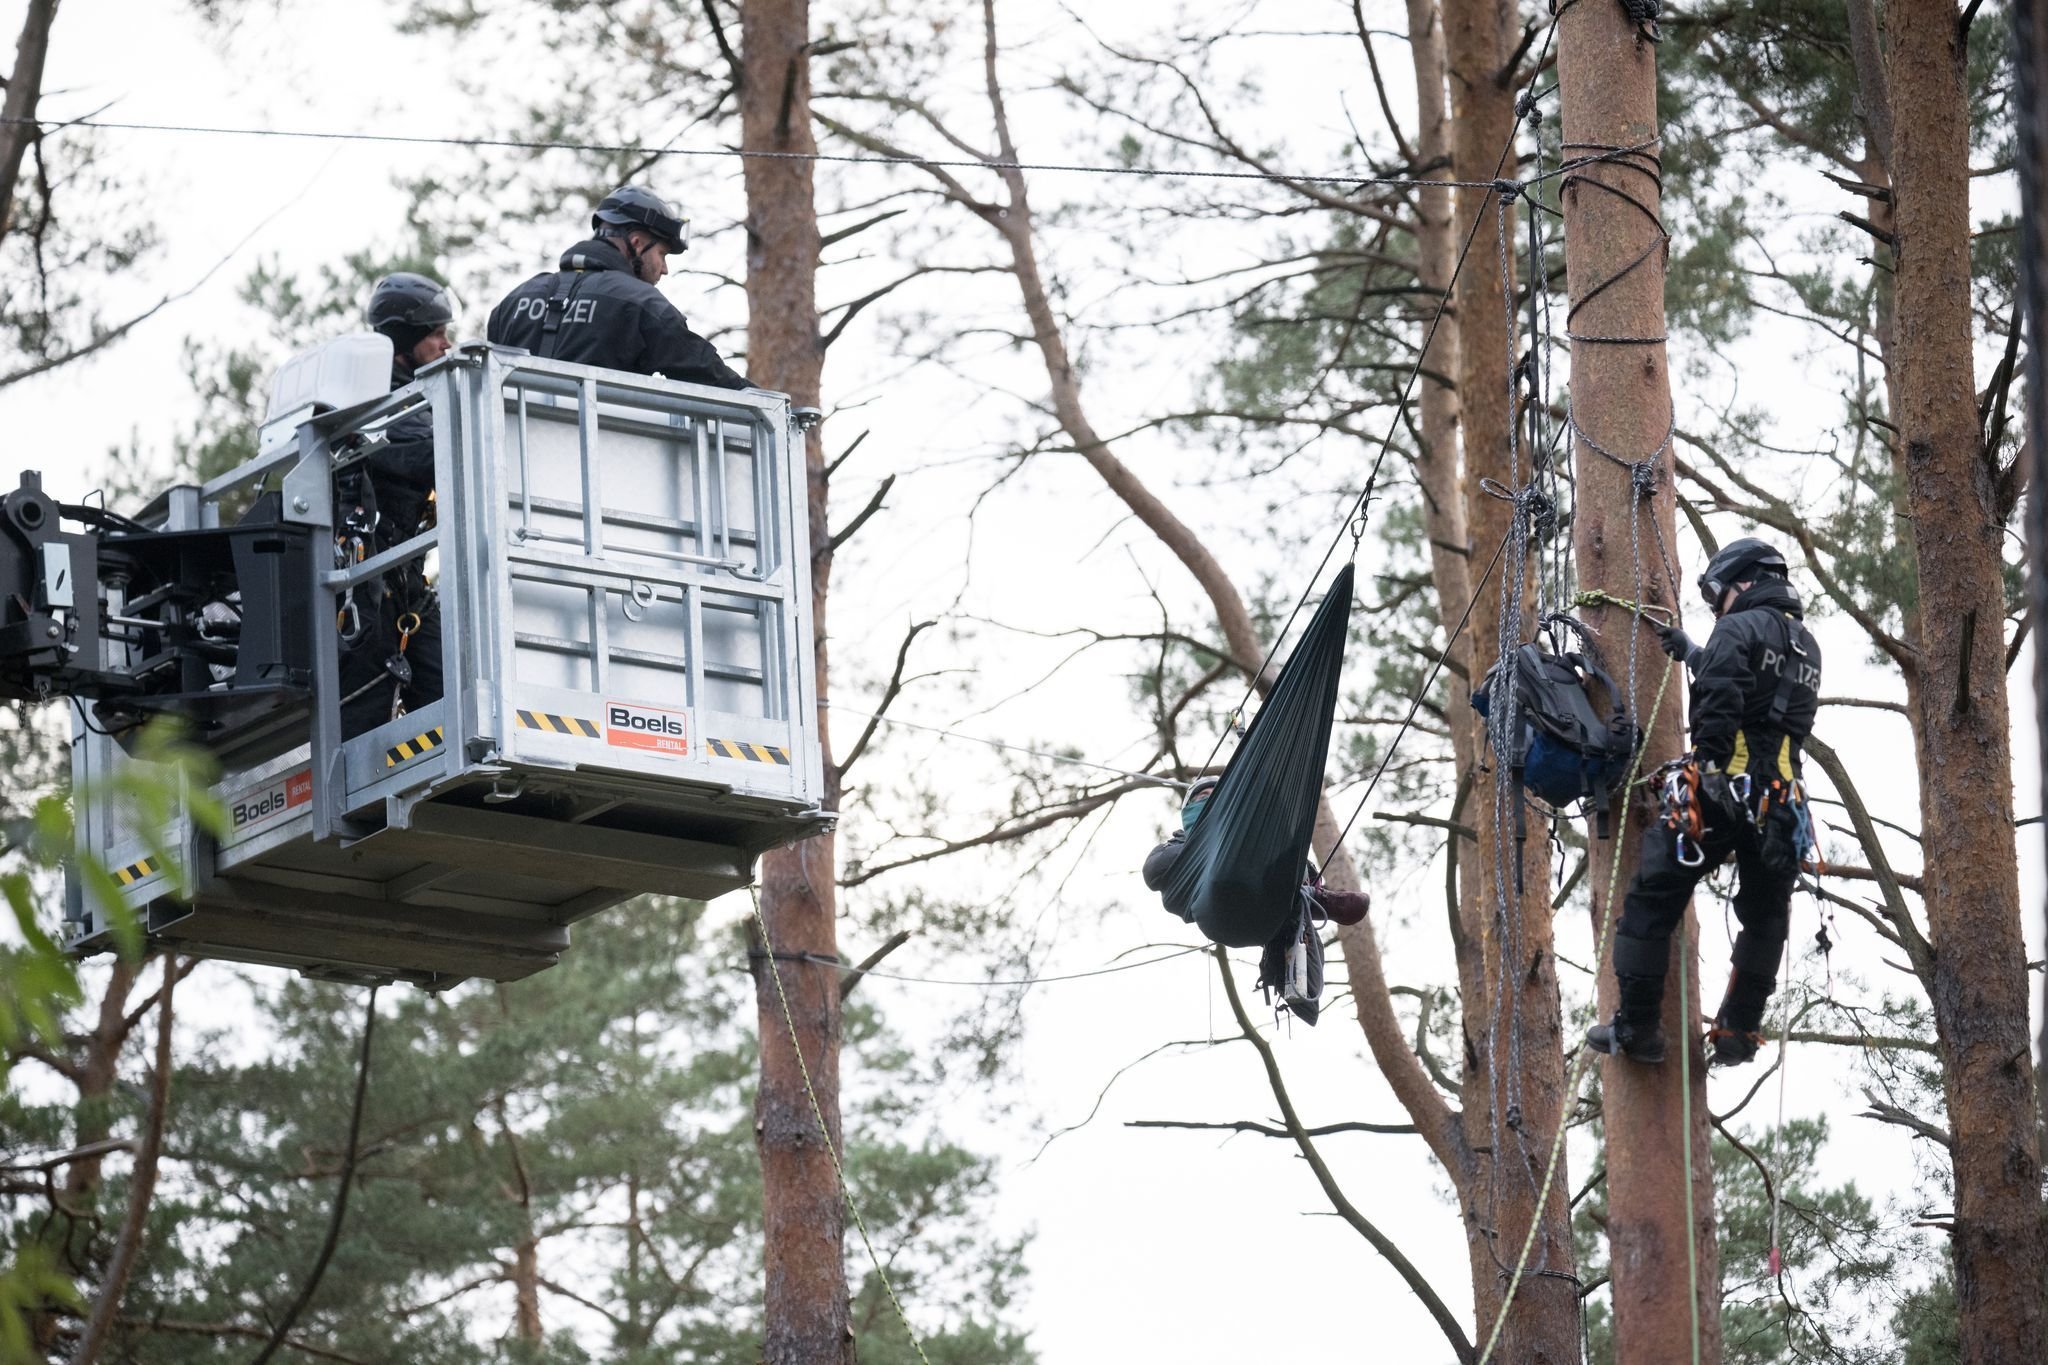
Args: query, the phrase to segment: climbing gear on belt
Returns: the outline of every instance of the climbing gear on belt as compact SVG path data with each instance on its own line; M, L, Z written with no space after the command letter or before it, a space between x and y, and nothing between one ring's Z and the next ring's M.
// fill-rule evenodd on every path
M1689 754L1662 764L1652 775L1652 783L1659 794L1659 823L1673 835L1675 860L1684 868L1698 868L1705 862L1704 842L1706 826L1700 795L1702 773L1698 758Z

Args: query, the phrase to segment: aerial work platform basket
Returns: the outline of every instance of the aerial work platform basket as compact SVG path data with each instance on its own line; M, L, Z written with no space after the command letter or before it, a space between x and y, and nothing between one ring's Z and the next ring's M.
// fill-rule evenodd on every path
M81 848L113 873L151 941L173 951L294 967L314 976L443 986L468 977L516 980L556 961L576 920L645 892L705 898L749 884L758 854L829 828L816 726L808 522L799 422L783 395L710 389L465 345L408 386L330 412L311 405L267 423L257 458L206 486L171 489L144 518L167 531L230 524L257 493L281 492L284 520L316 527L306 613L332 623L351 590L369 593L390 569L419 561L437 584L445 695L353 738L342 736L337 631L315 630L311 713L296 731L270 731L244 751L216 745L232 769L213 790L229 821L217 838L188 818L166 832L141 829L107 780L133 758L94 725L75 725L73 759ZM333 474L424 405L432 411L438 523L410 540L360 562L336 567ZM112 946L112 925L73 879L67 912L70 946L88 952Z

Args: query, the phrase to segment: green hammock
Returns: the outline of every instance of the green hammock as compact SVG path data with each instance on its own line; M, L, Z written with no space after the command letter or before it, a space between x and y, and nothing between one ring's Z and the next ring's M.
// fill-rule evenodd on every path
M1229 947L1263 947L1297 917L1322 785L1348 630L1354 568L1348 563L1337 575L1195 823L1161 893L1167 908L1200 928L1210 940Z

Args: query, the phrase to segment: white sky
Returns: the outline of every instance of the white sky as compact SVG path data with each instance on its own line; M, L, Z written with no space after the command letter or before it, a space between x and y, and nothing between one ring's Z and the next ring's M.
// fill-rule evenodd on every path
M999 1122L970 1094L945 1119L950 1131L1005 1157L1002 1224L1037 1229L1025 1320L1047 1365L1119 1359L1235 1360L1270 1351L1280 1334L1290 1354L1357 1356L1362 1324L1390 1359L1447 1360L1441 1337L1389 1268L1329 1213L1304 1166L1283 1143L1124 1129L1129 1118L1266 1119L1275 1109L1251 1050L1241 1045L1156 1058L1119 1079L1091 1124L1037 1153L1046 1131L1082 1120L1118 1069L1164 1043L1229 1031L1205 958L1197 956L1137 972L1039 988L1028 997L1017 1109ZM875 432L842 481L849 512L886 471L905 472L889 510L842 559L833 606L843 701L865 707L852 682L884 669L906 622L945 608L1036 629L1147 627L1155 613L1139 566L1178 604L1194 602L1191 585L1068 458L1048 457L983 509L971 536L963 512L989 471L960 459L999 450L1016 429L1002 396L922 373L905 382L872 319L831 353L827 402L867 406L831 428L835 451L865 426ZM37 464L60 496L83 492L108 448L134 440L159 455L194 411L179 359L186 336L232 336L255 325L234 290L260 254L304 271L395 234L403 203L392 177L465 161L455 150L108 133L110 160L147 187L163 245L113 286L118 299L148 300L196 281L259 219L277 216L225 269L102 358L0 393L0 425L17 460ZM56 25L45 112L129 120L355 130L477 131L450 79L465 56L431 41L393 36L377 6L287 4L283 42L266 6L225 49L203 38L181 5L69 0ZM978 708L1044 672L1071 646L999 632L963 648L985 669L971 703L934 695L906 718L1028 744L1054 737L1108 763L1142 758L1116 657L1090 658L988 715ZM1044 914L1041 972L1085 971L1140 943L1195 941L1142 890L1135 864L1174 813L1165 795L1126 803L1095 836L1055 855L1066 894ZM1344 1135L1322 1144L1354 1200L1428 1272L1453 1306L1469 1302L1459 1222L1417 1139ZM1331 148L1347 107L1363 125L1377 106L1348 40L1270 39L1245 48L1268 93L1223 106L1248 126L1317 130L1301 146ZM1791 1113L1829 1113L1836 1130L1830 1175L1917 1200L1906 1138L1851 1115L1862 1105L1841 1059L1810 1048L1794 1054ZM1292 1093L1308 1122L1403 1119L1342 1009L1319 1029L1296 1028L1280 1043ZM1742 346L1744 399L1780 413L1779 445L1804 444L1834 412L1832 375L1789 328L1764 328ZM1300 574L1240 533L1245 493L1189 487L1185 453L1157 438L1126 443L1124 455L1185 517L1210 530L1240 579ZM1157 408L1213 357L1183 335L1148 353L1131 339L1094 357L1089 392L1104 430ZM1422 984L1450 977L1436 868L1373 888L1389 980ZM1877 815L1914 821L1908 731L1897 717L1829 712L1823 733L1848 756ZM1820 621L1830 693L1896 695L1838 619ZM896 742L857 776L878 783L917 764L954 766L969 785L982 770L979 751L923 737ZM866 988L910 1036L954 1006L951 991L872 980ZM738 174L694 164L683 172L701 227L740 216ZM702 331L740 325L744 301L683 278L668 289ZM1080 251L1058 260L1078 309L1115 315L1111 284ZM1275 5L1248 27L1344 28L1347 5ZM1163 271L1238 259L1249 244L1182 236ZM1039 206L1125 192L1121 182L1038 177ZM1838 964L1882 980L1865 932L1844 917ZM905 974L973 975L972 962L933 960L912 944L888 964ZM1718 906L1707 905L1703 978L1718 982L1727 955ZM1025 115L1026 154L1066 160L1065 129L1039 136ZM738 273L737 233L725 232L694 255ZM2018 810L2034 812L2031 734L2021 732ZM505 287L539 267L547 242L503 262ZM2039 838L2025 838L2027 904L2040 906ZM507 85L550 79L539 54L503 72ZM958 891L985 875L970 864L936 874L932 884ZM1026 7L1037 32L1071 34L1053 6ZM474 336L494 298L466 298L460 324ZM1586 961L1588 930L1566 919L1563 952ZM1811 906L1795 908L1794 951L1812 941ZM1746 1089L1753 1072L1712 1083L1719 1104ZM0 33L17 31L21 4L0 4ZM1043 383L1023 362L1010 372L1026 393ZM1788 185L1830 211L1823 184ZM1762 1260L1763 1248L1727 1248L1724 1261ZM2041 955L2039 911L2029 916L2031 956ZM1389 43L1381 63L1405 68L1405 53ZM1572 1151L1574 1186L1590 1154Z

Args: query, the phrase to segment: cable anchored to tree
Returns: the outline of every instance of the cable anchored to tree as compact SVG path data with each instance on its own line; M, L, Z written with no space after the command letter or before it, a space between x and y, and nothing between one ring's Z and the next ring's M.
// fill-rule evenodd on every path
M1441 180L1416 173L1396 176L1325 173L1303 174L1273 171L1237 171L1034 162L866 154L776 151L741 148L688 148L627 143L410 134L83 119L3 118L0 125L30 126L45 132L78 128L95 130L448 147L476 150L560 151L658 158L664 156L866 165L900 165L926 168L1082 174L1145 179L1226 180L1292 184L1369 186L1404 188L1443 185L1459 188L1486 188L1488 183Z

